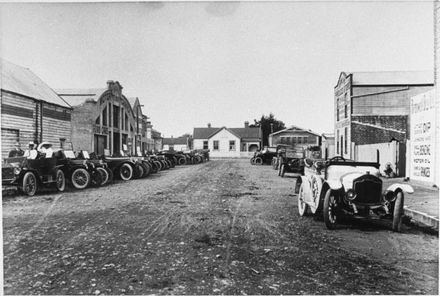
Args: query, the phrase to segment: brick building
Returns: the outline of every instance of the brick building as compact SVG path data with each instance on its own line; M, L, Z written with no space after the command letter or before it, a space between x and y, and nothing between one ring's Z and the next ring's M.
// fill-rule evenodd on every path
M334 89L335 143L336 149L335 153L350 159L357 159L355 146L368 144L385 143L395 140L405 143L408 138L409 130L410 97L427 91L433 88L432 71L392 71L390 72L341 72L337 84Z
M2 158L7 157L8 153L17 141L21 143L22 149L27 147L28 142L32 141L40 143L44 141L50 142L56 148L61 148L67 140L68 143L71 138L71 116L72 108L45 83L30 70L1 59L1 130Z
M72 118L72 139L73 149L78 150L85 150L92 151L100 155L107 152L113 155L119 155L121 150L126 150L131 153L135 153L136 147L140 142L141 135L138 131L138 124L136 120L136 113L128 100L122 93L122 86L116 81L107 81L107 88L97 89L72 89L58 90L58 94L73 107Z

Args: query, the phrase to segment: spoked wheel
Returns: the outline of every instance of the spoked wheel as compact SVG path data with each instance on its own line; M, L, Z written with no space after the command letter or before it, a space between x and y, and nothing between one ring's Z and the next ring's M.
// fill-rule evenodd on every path
M146 177L150 174L151 170L150 166L146 163L142 163L142 165L144 169L144 173L142 177Z
M76 168L72 174L71 179L72 185L77 189L83 189L87 187L90 182L90 175L85 168Z
M337 221L337 201L333 191L330 189L328 189L325 196L323 208L323 216L326 227L331 230L335 229Z
M102 177L101 173L97 170L93 170L90 174L91 180L92 181L90 181L93 186L100 186L102 183Z
M64 174L62 170L57 170L56 175L56 180L55 185L57 190L61 192L63 192L65 189L65 178Z
M98 167L97 170L101 175L101 180L102 180L100 184L97 185L102 186L108 183L109 181L109 176L110 178L108 171L105 169L101 167Z
M120 168L119 171L119 175L122 180L126 181L130 180L133 176L133 169L130 164L126 163L123 163Z
M144 173L144 169L142 165L139 164L135 166L135 178L139 178L143 177Z
M258 165L262 165L263 163L263 159L260 157L256 157L254 161L255 164Z
M304 200L304 184L301 183L298 195L298 208L299 214L300 216L304 216L307 215L308 209L308 205Z
M403 192L399 191L396 198L394 205L392 228L393 232L400 232L401 230L402 219L404 212L403 205L404 207L404 197Z
M35 174L31 172L26 172L23 178L22 189L23 193L24 193L29 196L33 196L36 192L37 188L37 182Z
M106 185L107 183L111 183L113 180L114 176L113 171L109 168L108 167L106 168L105 169L108 174L108 182L107 180Z
M179 158L178 160L178 164L181 165L185 165L186 163L186 159L182 157L183 158Z
M253 156L250 160L251 165L255 165L255 159Z

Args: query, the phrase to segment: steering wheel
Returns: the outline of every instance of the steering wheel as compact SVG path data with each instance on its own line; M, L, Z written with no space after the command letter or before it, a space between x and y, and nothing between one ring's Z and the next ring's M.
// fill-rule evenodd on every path
M334 162L339 161L346 161L346 159L341 156L336 156L332 158L329 160L331 162L336 161Z

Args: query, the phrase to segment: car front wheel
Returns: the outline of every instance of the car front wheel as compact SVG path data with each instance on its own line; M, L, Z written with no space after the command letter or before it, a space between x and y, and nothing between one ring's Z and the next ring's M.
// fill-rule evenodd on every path
M401 230L402 219L404 212L403 205L404 207L404 197L403 192L399 191L396 198L394 206L393 216L392 229L395 232L400 232Z
M22 189L23 193L24 193L29 196L33 196L36 192L37 188L37 182L35 174L31 172L26 172L23 178Z
M61 192L63 192L65 189L65 178L64 174L62 170L57 170L56 175L56 181L55 185L57 190Z
M102 186L108 183L109 181L109 174L107 170L101 167L98 167L97 170L101 175L101 184L100 182L99 186Z
M298 208L299 214L300 216L304 216L307 215L308 208L308 204L304 202L304 185L302 182L299 189L298 198Z
M77 189L83 189L87 187L90 182L90 175L85 168L78 168L73 171L71 178L72 185Z
M133 168L127 163L123 163L125 164L122 164L119 170L119 175L122 180L126 181L130 180L133 176Z
M331 230L335 229L337 221L337 202L336 197L331 189L328 189L325 196L323 208L323 216L326 227Z

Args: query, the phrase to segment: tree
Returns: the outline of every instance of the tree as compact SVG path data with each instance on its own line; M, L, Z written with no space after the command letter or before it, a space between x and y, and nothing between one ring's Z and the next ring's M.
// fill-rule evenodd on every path
M262 143L263 147L268 145L268 137L270 133L276 132L280 130L285 129L285 123L281 121L276 119L274 115L271 112L268 116L262 115L262 117L258 121L254 119L254 124L251 124L250 127L260 127L262 132Z

